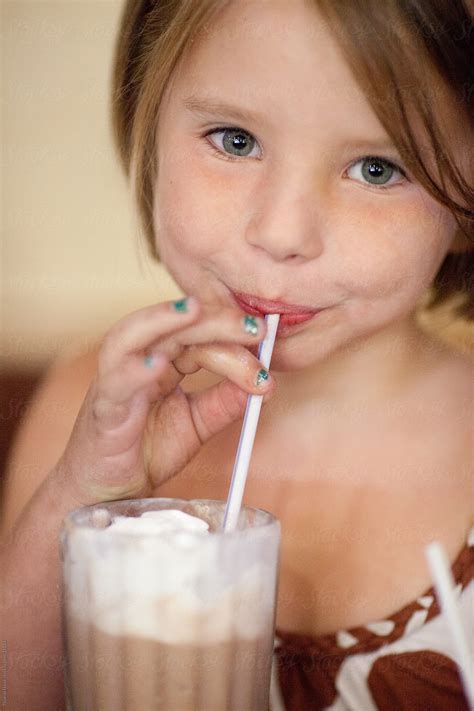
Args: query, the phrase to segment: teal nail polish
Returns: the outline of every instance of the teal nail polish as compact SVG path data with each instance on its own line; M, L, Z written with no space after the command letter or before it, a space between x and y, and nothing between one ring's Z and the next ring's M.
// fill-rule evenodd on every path
M155 363L155 358L151 355L146 355L144 358L144 365L149 368L153 367Z
M258 371L256 380L256 384L257 386L261 385L261 383L268 380L269 376L269 375L268 371L264 368L263 368Z
M188 308L187 299L186 297L181 299L174 302L173 303L174 309L178 312L187 312Z
M258 325L257 321L255 317L250 315L246 315L243 320L244 320L244 328L245 332L254 335L258 335Z

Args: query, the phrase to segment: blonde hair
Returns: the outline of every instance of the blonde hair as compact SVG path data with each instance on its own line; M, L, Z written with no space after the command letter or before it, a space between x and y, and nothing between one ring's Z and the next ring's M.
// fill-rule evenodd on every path
M326 19L349 62L355 78L364 91L376 114L417 180L439 202L447 207L456 218L459 235L474 241L474 223L472 173L466 178L457 165L439 119L432 107L433 97L427 72L419 71L422 66L433 70L433 76L440 77L470 132L474 129L473 54L469 31L473 20L462 0L361 0L314 0L315 5ZM207 30L215 13L228 5L227 0L125 0L114 51L112 82L111 115L113 136L124 173L130 180L139 218L151 256L159 261L153 229L153 188L156 176L155 135L162 97L183 54L197 36ZM460 253L448 253L432 284L432 298L425 308L436 306L456 294L465 296L456 308L456 314L468 319L474 318L474 288L473 249ZM408 113L413 109L429 141L439 179L429 170L415 139ZM457 202L453 194L462 197Z

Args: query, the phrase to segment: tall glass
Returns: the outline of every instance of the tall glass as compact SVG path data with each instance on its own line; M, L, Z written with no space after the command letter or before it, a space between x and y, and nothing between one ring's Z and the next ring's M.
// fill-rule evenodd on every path
M225 509L224 501L151 498L113 502L76 509L65 518L60 538L63 573L63 638L66 660L66 686L69 711L268 711L279 563L280 526L276 517L261 509L243 506L236 531L224 532L220 529ZM176 509L206 520L211 532L135 533L111 531L110 522L116 515L138 517L143 511Z

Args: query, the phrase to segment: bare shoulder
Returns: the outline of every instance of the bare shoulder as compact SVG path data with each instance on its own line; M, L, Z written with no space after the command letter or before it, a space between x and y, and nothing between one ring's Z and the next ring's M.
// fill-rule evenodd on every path
M94 342L86 346L79 347L57 356L46 369L18 426L11 448L4 477L4 491L2 513L2 530L8 530L36 490L57 462L65 448L77 416L96 370L100 342Z

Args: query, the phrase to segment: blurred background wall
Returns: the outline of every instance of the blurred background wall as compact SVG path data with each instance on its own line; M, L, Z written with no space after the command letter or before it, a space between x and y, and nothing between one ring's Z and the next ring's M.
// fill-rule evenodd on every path
M2 0L2 108L1 112L2 134L2 281L0 402L0 472L12 433L30 398L38 379L55 357L68 351L84 350L121 316L152 302L180 296L181 291L164 269L145 256L127 187L113 149L109 125L109 87L113 46L122 0ZM452 321L449 310L445 307L432 313L419 312L424 326L463 350L474 352L473 330L461 321Z
M54 358L88 350L108 327L125 314L150 303L180 296L182 292L163 268L151 261L142 246L126 183L113 150L109 125L109 89L113 43L122 5L121 0L1 0L1 117L1 239L0 484L13 435L42 375Z
M52 1L8 0L2 3L3 83L2 87L3 275L3 366L35 370L47 363L58 351L85 343L124 314L146 304L182 293L163 269L152 262L141 247L127 187L112 146L108 112L112 49L122 2L115 0L87 1L58 0Z

